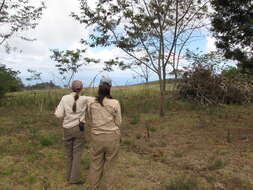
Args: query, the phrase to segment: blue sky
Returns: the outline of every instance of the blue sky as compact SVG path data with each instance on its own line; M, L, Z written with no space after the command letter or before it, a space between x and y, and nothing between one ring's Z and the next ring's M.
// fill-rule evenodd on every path
M71 17L69 16L72 11L78 11L78 1L60 0L46 0L45 2L47 6L39 23L38 27L34 30L25 32L25 35L35 37L37 40L33 42L24 41L14 38L10 42L11 45L17 47L23 53L13 52L7 55L4 50L0 48L0 63L5 65L10 68L21 71L20 77L25 84L30 84L30 82L24 79L30 76L26 69L32 69L42 73L42 78L43 82L52 81L62 86L62 83L59 79L58 72L55 67L55 63L50 58L50 49L58 48L63 50L66 49L74 49L80 47L79 39L88 37L88 31ZM105 72L100 75L110 76L113 80L115 85L120 85L131 84L141 82L141 78L133 79L134 73L130 71L124 71L116 70L110 73ZM103 60L108 60L116 57L122 55L121 49L113 48L100 48L96 49L87 49L87 56ZM98 65L91 65L82 67L79 73L74 77L83 81L86 87L96 74L102 69L102 65L96 64ZM199 40L191 43L190 48L193 49L199 48L207 52L215 49L214 43L214 39L206 36ZM157 79L155 75L153 75L150 80L155 80ZM94 0L90 2L94 4Z

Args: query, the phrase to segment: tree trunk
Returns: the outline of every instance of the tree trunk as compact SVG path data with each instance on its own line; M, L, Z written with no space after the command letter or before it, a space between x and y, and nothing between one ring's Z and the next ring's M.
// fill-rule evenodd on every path
M160 117L164 117L165 113L165 91L164 88L165 90L165 85L164 81L165 82L160 75L159 77L160 93Z
M178 77L177 70L175 73L175 79L179 78Z
M146 83L150 82L149 81L148 77L145 78Z
M70 84L73 77L75 73L74 71L73 71L69 79L68 84L69 89L71 86L71 84Z
M165 115L165 103L164 105L165 101L165 93L162 91L160 95L160 117L164 117Z

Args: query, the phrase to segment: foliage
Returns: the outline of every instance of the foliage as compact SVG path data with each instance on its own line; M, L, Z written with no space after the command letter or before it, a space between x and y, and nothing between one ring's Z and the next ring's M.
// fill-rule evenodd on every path
M4 46L8 53L11 49L10 44L9 46L8 40L12 38L12 37L16 37L20 38L24 40L33 40L29 35L29 37L21 35L21 32L26 30L33 29L38 25L37 20L41 18L42 12L45 7L44 3L37 7L33 6L29 0L14 0L10 1L4 0L0 3L0 23L1 27L0 38L0 46Z
M56 136L44 136L40 138L40 144L43 146L50 146L54 144L56 142L57 138Z
M194 53L189 52L187 57L191 64L191 67L183 75L181 82L178 86L178 92L180 97L184 99L189 99L193 100L202 104L213 104L224 103L222 104L237 103L241 104L244 103L249 103L253 101L253 86L249 80L245 80L242 78L234 78L224 77L226 71L220 72L225 68L220 65L222 60L220 56L212 53L201 55Z
M11 69L7 68L4 66L0 66L0 98L2 98L6 92L11 92L20 90L23 86L23 85L20 78L18 76L19 72L18 71L14 71Z
M227 68L222 71L222 76L223 76L229 79L235 79L241 77L241 74L240 69L236 68L238 67L233 67L231 66Z
M25 79L28 81L42 81L41 76L42 73L35 70L30 69L26 70L31 74L31 76Z
M224 1L216 0L212 0L211 2L214 12L212 18L212 28L214 35L217 40L216 44L219 49L223 50L225 57L230 59L239 61L238 66L243 69L241 70L248 74L252 74L253 72L253 23L252 19L253 15L253 0L222 0Z
M209 170L216 170L223 169L224 168L226 164L223 160L217 159L216 160L212 160L209 166L208 167Z
M52 89L59 88L61 87L55 84L51 81L49 82L44 82L35 84L30 86L26 86L25 88L29 90L34 89L32 90L45 89Z
M86 65L92 62L96 63L99 61L97 60L91 59L87 57L83 57L83 55L85 52L85 50L75 49L77 50L71 50L61 51L57 49L53 49L55 50L51 50L53 54L51 55L51 59L52 59L57 62L56 66L58 69L59 73L62 77L62 80L65 81L67 80L67 84L64 85L70 87L70 83L75 74L76 74L83 65ZM69 75L70 72L70 77Z
M248 81L241 80L229 79L223 77L219 74L215 74L214 70L209 66L197 65L193 70L189 71L183 75L183 78L178 86L178 92L180 97L184 99L193 100L202 104L220 104L218 103L227 104L240 104L249 103L253 102L253 85Z
M227 66L227 61L220 52L216 51L213 51L208 53L198 52L194 52L187 49L186 52L186 59L189 64L189 68L185 68L186 70L189 69L191 70L199 65L206 66L212 68L215 73L217 74L224 70Z
M143 65L153 72L157 74L160 84L160 115L164 116L165 93L166 85L165 81L168 67L174 67L171 63L172 57L182 50L188 40L192 35L192 33L205 25L203 20L207 14L207 7L208 1L194 0L159 1L151 0L121 0L115 1L109 0L97 1L95 9L91 8L87 0L79 0L81 8L81 12L79 15L74 13L71 15L78 21L88 27L92 27L93 31L90 35L90 40L82 42L88 44L92 47L101 46L115 46L119 48L128 55L127 66L138 65Z
M219 96L220 95L216 92L219 91L219 84L221 83L220 78L216 75L214 74L213 69L209 66L204 66L200 64L198 64L192 69L194 70L189 70L188 72L184 73L183 78L181 82L178 86L179 92L180 97L188 99L188 98L192 98L198 102L205 103L213 103L211 98L218 98Z
M144 86L150 90L143 91L143 85L133 85L125 87L114 87L112 93L113 97L120 100L124 111L124 120L121 127L122 140L121 153L117 169L117 179L114 184L116 190L153 190L191 189L196 190L226 189L251 190L253 171L246 167L240 167L246 165L252 165L252 139L246 142L236 141L232 144L224 143L227 127L234 129L249 129L253 120L252 116L253 106L240 106L236 105L220 106L211 114L201 109L202 106L182 101L171 101L168 112L165 118L161 120L156 112L158 108L157 104L159 88L158 84L150 84ZM0 128L5 133L0 133L1 138L0 149L0 164L1 168L0 185L3 189L12 189L16 187L23 189L46 189L46 184L48 189L89 189L88 184L81 187L66 186L64 173L64 155L61 137L62 131L61 122L57 121L52 112L62 96L70 92L66 89L52 90L50 95L48 90L16 92L8 95L13 97L10 101L13 105L1 107ZM201 130L196 127L197 115L201 110L207 119L213 121L212 130ZM90 152L87 137L86 150L82 156L82 162L81 166L84 180L88 178L89 158ZM130 124L132 112L140 113L140 120L137 126ZM156 132L151 134L151 138L147 141L145 123L148 123L150 129L155 128ZM51 106L39 113L41 100L45 101L51 101ZM37 130L37 137L30 141L33 129ZM41 143L41 137L46 137L52 143ZM96 91L92 94L93 89L84 92L85 95L94 95ZM245 151L239 160L238 148ZM231 135L245 135L235 130ZM223 160L225 164L223 168L219 161L214 160ZM209 170L213 163L217 169ZM32 176L37 176L35 184ZM23 104L27 104L28 108L23 108ZM54 102L49 99L57 97ZM246 135L250 135L249 130Z
M170 184L166 186L166 190L198 190L202 189L199 184L199 183L197 179L184 176L180 176L174 179L174 180L170 182Z

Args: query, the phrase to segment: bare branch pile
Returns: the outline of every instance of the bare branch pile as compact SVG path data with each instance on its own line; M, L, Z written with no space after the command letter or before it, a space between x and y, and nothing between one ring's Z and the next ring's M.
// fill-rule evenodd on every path
M229 79L219 74L215 74L214 70L212 66L206 66L199 64L191 70L184 73L183 78L178 86L178 93L179 97L183 99L192 100L202 104L245 104L253 102L253 84L251 80L241 79Z

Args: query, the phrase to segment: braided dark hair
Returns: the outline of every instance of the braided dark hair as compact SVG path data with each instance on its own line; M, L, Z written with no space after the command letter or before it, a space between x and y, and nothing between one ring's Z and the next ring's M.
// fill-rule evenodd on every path
M76 102L79 98L79 94L78 93L74 96L74 100L75 100L73 105L72 108L73 112L76 113Z

